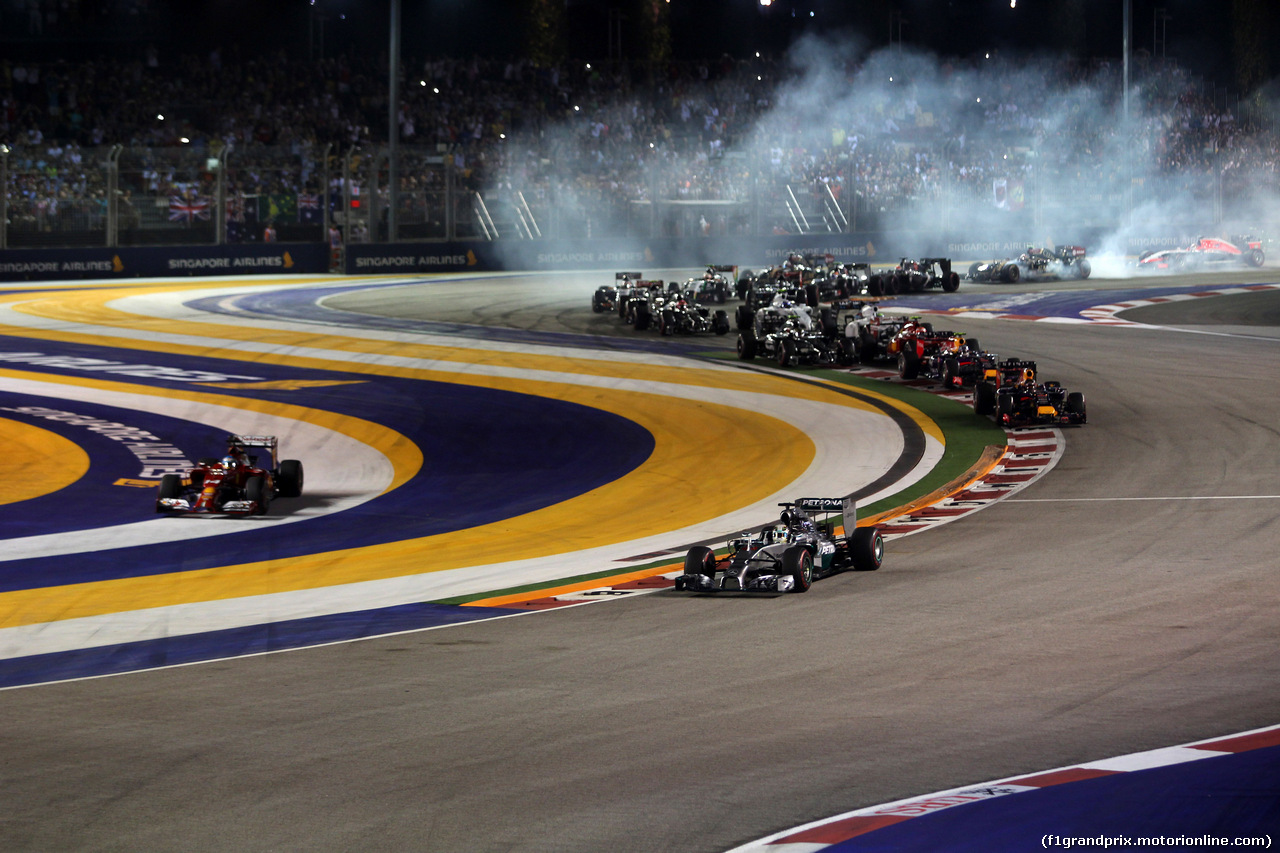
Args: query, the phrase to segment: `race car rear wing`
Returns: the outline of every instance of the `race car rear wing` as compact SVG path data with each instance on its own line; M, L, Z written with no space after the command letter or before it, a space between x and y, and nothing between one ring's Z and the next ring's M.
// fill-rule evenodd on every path
M857 517L856 502L851 496L832 498L798 498L794 501L794 505L807 512L825 513L829 515L839 513L843 515L843 524L846 531L852 531L856 524Z
M714 272L730 272L735 274L735 278L738 269L738 265L724 264L707 264L707 269Z
M615 280L620 280L627 279L633 281L638 281L643 278L643 272L615 272Z
M269 435L235 435L233 434L226 437L227 444L236 443L246 447L256 447L275 448L277 444L277 437Z
M921 266L930 269L936 264L943 276L949 276L952 270L952 262L951 258L933 257L921 258L919 262Z

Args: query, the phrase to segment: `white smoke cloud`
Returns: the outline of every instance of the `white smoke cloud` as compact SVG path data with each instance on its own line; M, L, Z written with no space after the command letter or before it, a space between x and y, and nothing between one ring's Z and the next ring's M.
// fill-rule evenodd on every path
M747 237L796 224L782 197L787 187L817 205L829 187L843 209L860 211L850 229L911 233L922 248L996 240L1087 246L1099 272L1121 273L1125 265L1105 261L1192 239L1199 233L1242 234L1273 230L1280 222L1274 165L1280 154L1241 150L1240 116L1214 116L1186 94L1195 88L1179 71L1134 64L1126 114L1119 64L1077 68L1058 55L1011 61L997 57L957 62L905 47L871 50L863 38L846 33L804 38L793 45L781 68L761 65L761 85L727 81L663 93L654 103L602 96L561 123L542 129L541 147L557 152L543 167L555 189L553 203L560 215L584 218L611 202L615 213L596 227L594 235L620 234L648 226L649 202L674 198L722 198L748 203L751 218L737 225ZM713 133L689 133L712 105L746 111L764 97L768 106L716 150ZM1279 118L1274 86L1255 101ZM683 114L660 119L663 99L679 102ZM631 139L602 145L599 134L607 125L606 135Z

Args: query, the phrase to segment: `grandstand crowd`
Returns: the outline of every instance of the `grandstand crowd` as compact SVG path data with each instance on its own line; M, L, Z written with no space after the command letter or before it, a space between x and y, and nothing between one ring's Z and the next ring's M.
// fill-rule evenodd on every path
M523 60L433 58L407 62L397 120L404 159L399 178L408 194L439 190L442 172L417 167L428 158L448 158L468 189L509 188L544 201L571 193L576 203L610 208L653 199L745 201L782 185L830 196L851 210L962 194L995 205L1019 203L997 189L1018 187L1035 170L1090 186L1114 187L1126 160L1117 153L1138 151L1144 177L1186 182L1276 179L1280 139L1270 121L1220 106L1174 64L1140 66L1133 123L1127 131L1117 119L1120 88L1117 69L1106 63L1082 66L1063 61L1034 67L980 60L941 68L937 79L965 84L918 86L912 81L870 90L854 110L813 110L797 63L722 58L662 67L574 62L547 68ZM0 61L0 144L7 146L9 228L80 228L105 206L104 151L114 144L136 153L136 168L120 172L125 211L208 194L208 188L176 167L178 154L232 152L238 197L323 193L323 152L337 158L386 143L389 116L385 67L370 58L343 56L303 62L284 56L188 55L169 68L153 49L134 59L41 63ZM858 62L849 61L842 76L850 92L864 86ZM60 211L76 211L77 224L70 224Z

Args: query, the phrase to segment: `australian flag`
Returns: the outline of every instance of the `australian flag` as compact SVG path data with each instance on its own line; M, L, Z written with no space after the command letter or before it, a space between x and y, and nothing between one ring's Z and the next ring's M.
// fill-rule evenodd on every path
M323 222L323 214L320 196L312 193L299 193L297 200L299 222L305 224L318 224Z

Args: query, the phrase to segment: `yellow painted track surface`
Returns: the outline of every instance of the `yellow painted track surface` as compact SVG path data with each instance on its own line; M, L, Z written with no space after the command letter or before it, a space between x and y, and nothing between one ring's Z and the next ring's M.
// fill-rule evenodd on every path
M0 418L0 443L5 449L0 458L0 505L24 501L57 491L75 482L89 469L89 458L83 450L72 442L52 432L15 421Z
M765 500L807 473L818 453L804 429L778 416L779 407L803 404L838 419L851 411L863 418L888 419L867 404L828 388L761 373L683 365L671 360L624 356L578 357L545 347L462 346L413 335L334 334L331 328L229 321L203 322L120 310L121 300L165 295L176 310L184 293L209 290L209 281L199 283L151 282L143 285L0 295L0 333L11 337L146 351L460 384L553 398L609 411L635 422L654 435L655 447L649 459L623 478L547 508L464 531L287 559L236 563L216 568L0 593L0 629L125 612L242 599L468 569L477 570L472 591L509 587L514 581L493 565L548 560L546 581L580 572L569 556L625 542L643 542L667 532L716 519ZM418 472L423 454L412 442L378 425L336 413L217 395L217 382L201 389L170 390L79 376L40 375L43 380L65 383L69 400L83 387L105 387L252 408L324 425L376 447L395 467L394 489ZM87 461L26 429L27 441L65 459L54 477L45 472L44 482L0 485L0 502L24 500L82 473ZM930 419L897 402L937 441L942 435ZM0 378L32 375L22 370L0 370ZM339 460L310 459L307 466L341 464ZM282 279L281 288L315 283Z

